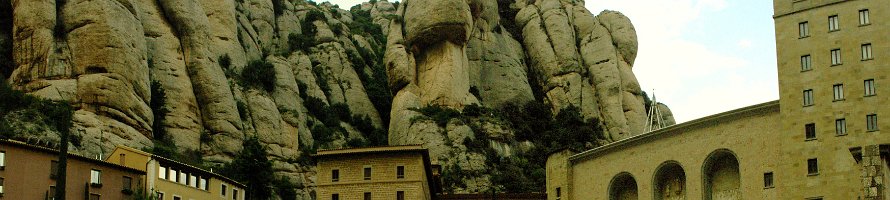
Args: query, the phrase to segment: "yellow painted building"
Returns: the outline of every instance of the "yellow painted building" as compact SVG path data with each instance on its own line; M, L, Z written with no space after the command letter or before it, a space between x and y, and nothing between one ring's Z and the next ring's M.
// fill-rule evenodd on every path
M159 197L158 200L244 200L246 195L246 187L242 184L221 175L192 166L131 148L124 146L118 146L106 159L106 161L129 167L146 171L146 191L154 192Z
M886 87L890 73L890 38L890 2L883 0L774 0L780 99L702 118L644 134L578 153L568 150L552 153L547 162L547 199L574 200L603 199L788 199L816 200L829 199L890 199L890 166L890 136L881 132L890 128L881 116L888 115L888 96L890 88Z
M317 187L316 192L318 200L363 200L372 199L405 200L430 200L435 195L436 183L433 178L433 173L428 151L417 144L409 146L396 146L361 148L329 150L319 150L314 156L317 162Z

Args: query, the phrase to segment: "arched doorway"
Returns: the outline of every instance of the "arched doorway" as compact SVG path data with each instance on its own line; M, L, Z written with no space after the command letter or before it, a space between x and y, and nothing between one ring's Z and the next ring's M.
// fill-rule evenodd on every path
M654 199L659 200L685 200L687 191L686 184L686 177L685 172L678 162L674 161L669 161L662 164L657 170L654 179L655 184Z
M717 150L709 155L703 166L704 200L739 200L743 199L740 189L740 178L739 163L735 155L730 150Z
M638 200L638 194L637 183L634 177L630 173L624 172L615 176L612 180L609 189L609 200Z

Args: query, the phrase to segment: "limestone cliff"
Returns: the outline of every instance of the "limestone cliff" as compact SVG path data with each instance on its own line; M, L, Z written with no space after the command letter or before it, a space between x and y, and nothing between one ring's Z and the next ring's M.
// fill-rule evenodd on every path
M632 71L637 49L636 33L628 17L610 10L593 16L579 0L405 0L401 2L374 1L346 9L326 3L298 0L14 0L0 3L0 73L14 88L43 98L70 102L75 107L74 128L84 141L75 151L92 156L110 152L117 145L148 149L167 136L182 152L194 152L212 166L231 161L245 138L256 137L267 146L277 174L297 181L302 197L308 198L315 180L313 167L297 161L314 149L375 145L425 144L437 162L449 168L482 171L490 167L490 156L468 150L467 141L481 140L500 157L509 156L532 149L536 144L516 138L516 127L499 118L485 115L437 123L420 109L437 106L466 111L465 107L497 109L533 102L543 103L554 115L568 108L578 108L583 118L594 120L606 130L595 137L602 143L619 140L642 132L646 118L641 89ZM458 180L464 183L456 192L480 192L489 187L488 175ZM52 138L51 134L25 136Z

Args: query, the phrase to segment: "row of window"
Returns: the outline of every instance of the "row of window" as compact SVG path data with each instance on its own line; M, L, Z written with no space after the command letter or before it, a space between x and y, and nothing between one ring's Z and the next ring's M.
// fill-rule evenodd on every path
M839 15L832 15L828 17L828 31L831 32L840 30ZM810 36L809 25L809 21L799 22L799 38L805 38ZM859 25L861 26L870 25L869 11L868 9L864 9L859 11Z
M239 196L239 191L237 188L233 188L232 191L232 200L238 200ZM165 193L161 191L156 191L158 192L155 192L157 199L158 200L165 200ZM226 196L227 187L225 184L221 184L221 193L222 197ZM174 194L171 199L174 200L182 200L182 197Z
M874 59L872 51L872 43L861 44L861 61L865 61ZM839 49L834 49L830 50L831 62L831 66L843 65L841 49L837 48ZM801 71L807 71L812 70L812 55L804 55L800 57Z
M372 168L371 166L365 166L363 169L363 180L371 180ZM403 166L397 166L396 169L396 178L399 179L404 179L405 177L405 167ZM331 172L331 181L334 182L338 182L340 178L340 173L339 169L333 169Z
M396 200L405 200L405 192L403 191L397 191L396 194ZM366 200L372 200L372 193L370 192L365 192L363 195L363 199ZM339 200L340 198L340 194L336 193L335 193L331 195L331 200Z
M187 173L182 170L164 166L159 166L158 174L158 178L185 185L195 188L207 191L209 189L208 182L209 178L205 177L198 176L194 174Z
M873 79L863 80L864 97L876 96L875 80ZM836 84L832 86L833 92L833 101L840 101L845 99L844 84ZM807 89L803 91L803 106L810 106L814 105L814 94L813 89Z
M814 176L819 174L818 162L816 158L812 158L807 160L807 175L810 176ZM766 172L763 179L764 181L764 188L773 188L775 187L774 182L774 176L773 172Z
M866 130L870 132L878 130L877 118L877 114L870 114L866 116ZM835 125L836 135L846 135L847 133L846 118L835 119ZM805 136L806 140L811 140L816 139L815 123L805 124Z

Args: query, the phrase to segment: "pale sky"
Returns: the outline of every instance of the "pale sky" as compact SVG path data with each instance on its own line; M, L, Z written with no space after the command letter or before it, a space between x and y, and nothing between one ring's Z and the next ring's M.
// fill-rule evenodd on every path
M778 86L776 65L775 38L772 14L772 1L762 0L586 0L586 7L595 14L607 9L620 11L629 17L636 28L639 40L639 51L633 70L643 89L651 95L654 89L658 100L668 105L679 123L738 108L778 99ZM329 0L347 9L366 0Z

